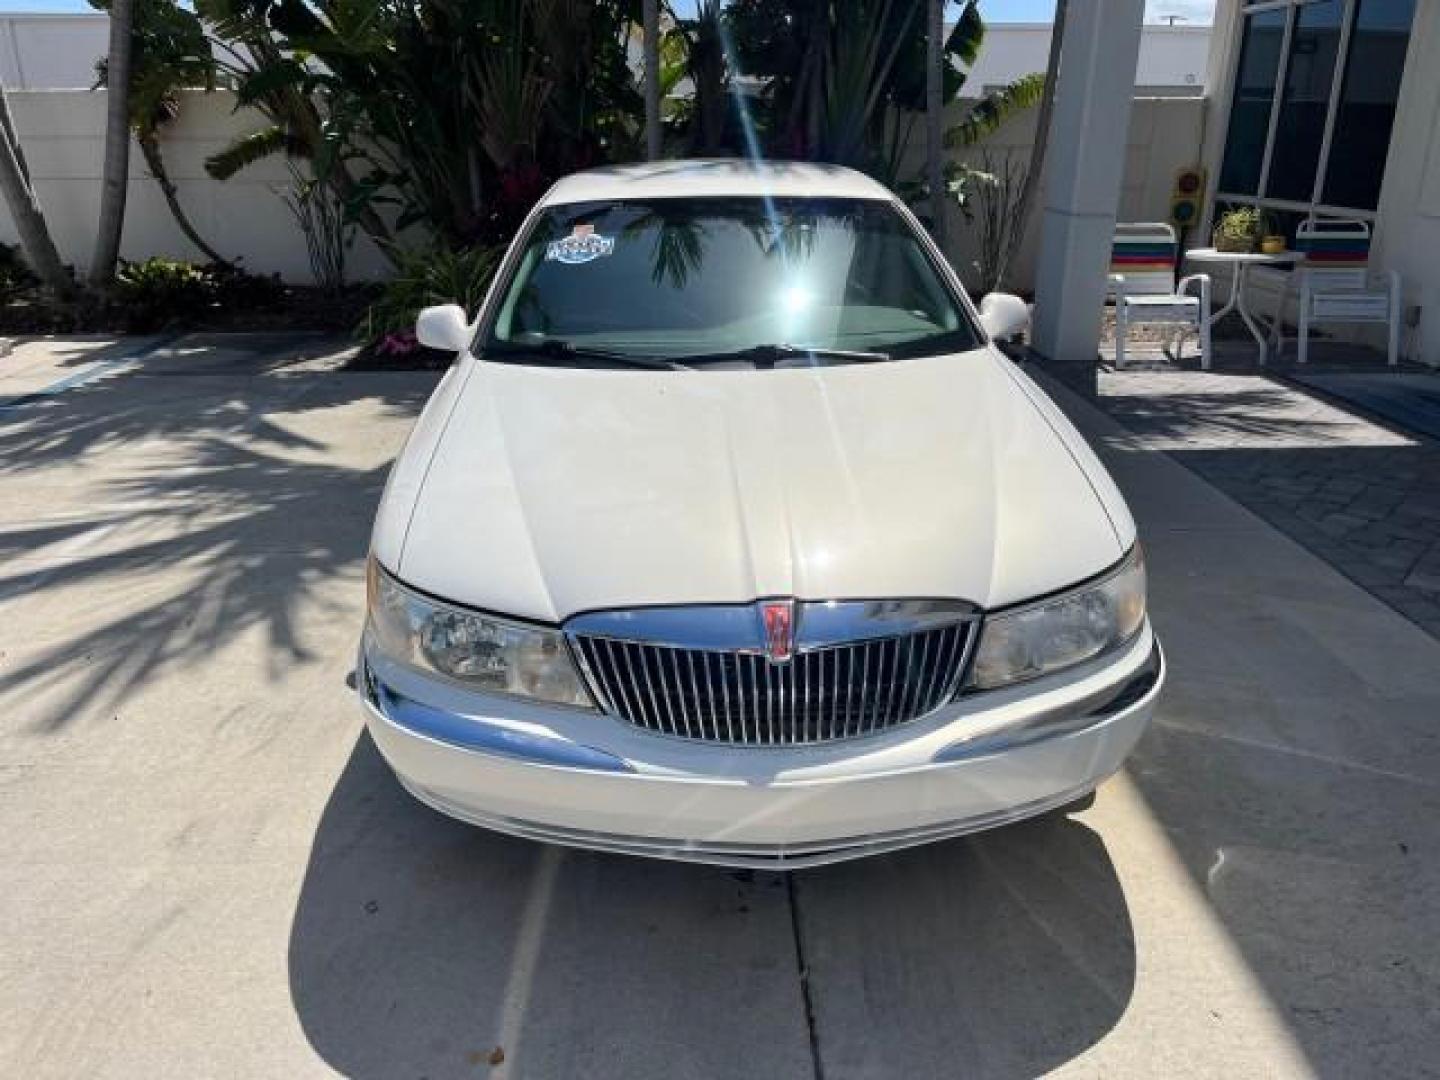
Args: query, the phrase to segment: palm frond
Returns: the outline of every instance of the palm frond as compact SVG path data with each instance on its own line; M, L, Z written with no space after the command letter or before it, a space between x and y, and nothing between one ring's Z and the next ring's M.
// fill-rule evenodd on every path
M1016 80L988 94L977 103L960 122L945 133L944 141L947 148L972 146L982 141L1017 113L1039 104L1044 92L1045 76L1041 73L1033 73Z
M978 0L968 0L945 43L945 51L948 57L952 57L966 68L973 67L979 56L984 41L986 29L980 13Z
M303 144L291 139L284 128L278 125L272 125L238 139L229 146L206 159L205 168L209 175L218 180L227 180L246 167L269 156L282 152L292 157L304 156L306 149Z

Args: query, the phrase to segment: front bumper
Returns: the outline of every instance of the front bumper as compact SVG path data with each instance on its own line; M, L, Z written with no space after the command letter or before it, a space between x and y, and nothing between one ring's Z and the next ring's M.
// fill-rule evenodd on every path
M818 746L762 749L715 746L650 734L608 716L456 690L390 663L364 644L359 661L360 698L371 735L405 787L422 801L451 816L495 830L544 841L633 854L743 867L798 868L897 849L1018 821L1071 802L1115 772L1143 733L1164 680L1163 654L1148 626L1120 653L1026 686L964 697L922 719L871 737Z

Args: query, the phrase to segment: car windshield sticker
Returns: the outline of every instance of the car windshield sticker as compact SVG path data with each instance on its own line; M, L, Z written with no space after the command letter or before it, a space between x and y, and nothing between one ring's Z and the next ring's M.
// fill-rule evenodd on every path
M614 253L615 237L596 234L593 224L576 224L568 237L548 243L545 257L547 261L556 261L568 265L580 265Z

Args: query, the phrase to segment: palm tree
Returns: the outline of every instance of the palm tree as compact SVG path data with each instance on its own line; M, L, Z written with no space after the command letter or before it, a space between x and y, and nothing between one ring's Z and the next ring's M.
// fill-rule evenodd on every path
M693 121L690 139L690 152L702 156L716 153L722 146L729 93L727 82L727 61L723 22L724 17L723 0L696 0L693 19L674 19L683 48L683 65L679 75L688 75L693 85Z
M926 179L931 201L931 228L936 242L943 245L945 229L945 193L943 183L943 66L946 62L943 19L945 0L927 0L926 111Z
M1023 237L1027 221L1042 178L1048 143L1058 70L1062 48L1067 7L1067 0L1056 0L1056 5L1043 92L1039 106L1033 146L1028 170L1016 206L1018 221L1018 235Z
M658 160L661 152L659 34L659 0L643 0L643 47L646 156L650 160Z
M129 86L132 22L132 0L111 0L107 71L124 74L122 78L114 79L108 89L106 134L100 214L94 253L89 276L92 286L105 286L112 279L119 252L127 192L130 133Z
M162 127L178 118L180 105L179 90L189 88L215 89L216 66L205 32L194 12L170 0L133 0L132 47L129 87L129 123L150 173L156 181L178 227L191 243L212 262L229 265L199 234L179 200L177 186L169 176L162 153L159 136ZM103 58L97 64L97 87L109 85L109 61ZM112 0L91 0L91 6L108 12Z
M75 288L59 257L32 186L27 164L17 137L4 85L0 82L0 188L17 231L26 260L33 271L52 292L65 299L73 295Z
M400 265L391 228L361 195L361 187L343 157L326 144L326 124L316 101L296 73L304 74L303 66L293 63L270 24L267 5L252 4L242 0L194 0L194 11L215 36L209 38L219 52L218 68L237 82L237 92L242 102L257 109L271 122L269 126L240 138L205 160L205 170L215 179L225 181L245 167L279 152L315 164L323 159L323 179L343 205L359 204L354 217L393 267Z

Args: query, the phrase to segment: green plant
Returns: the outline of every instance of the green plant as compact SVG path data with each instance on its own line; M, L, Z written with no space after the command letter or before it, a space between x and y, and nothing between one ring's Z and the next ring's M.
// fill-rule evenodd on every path
M976 267L979 277L979 293L997 291L1004 285L1011 261L1023 238L1024 218L1017 212L1031 164L1029 155L1006 151L992 152L987 149L981 152L977 186L974 201L978 204L979 240Z
M4 83L0 79L0 194L9 212L27 263L53 296L62 301L74 300L77 292L76 284L70 271L62 264L35 191L22 145L18 139Z
M347 255L354 242L354 225L346 219L343 207L335 197L332 189L309 177L293 161L288 163L292 179L292 188L279 194L304 235L313 276L317 285L332 296L344 291Z
M419 225L439 246L458 249L507 237L553 178L581 167L634 156L640 98L625 53L637 5L628 0L342 0L274 3L270 0L196 0L196 9L219 40L222 68L235 76L239 101L262 110L273 124L207 160L207 169L220 179L277 150L307 161L311 175L334 190L348 221L358 223L394 262L404 257L393 236Z
M800 158L849 165L893 181L898 145L907 141L914 117L924 108L925 25L917 3L894 0L734 0L725 16L739 71L764 80L764 94L750 102L755 126L769 156ZM950 65L949 89L958 94L960 78L958 69ZM891 117L891 109L902 109L912 114L906 121Z
M248 274L228 264L201 265L164 257L154 257L138 262L122 262L116 276L115 297L130 330L142 331L195 321L214 309L255 309L273 302L283 289L276 278Z
M207 305L210 301L211 284L203 268L189 262L161 257L153 257L140 262L122 262L116 276L115 291L117 301L122 305L127 324L134 330L154 329L171 324Z
M190 242L212 262L226 262L201 236L179 200L178 188L169 175L160 145L160 131L180 115L180 89L215 90L217 66L201 22L192 10L171 0L134 0L132 5L131 54L128 107L130 127L144 159L176 223ZM108 85L108 58L101 58L96 65L96 88ZM89 0L90 7L109 13L112 0Z
M212 307L236 310L253 310L270 306L280 301L286 290L278 275L263 275L248 273L231 263L208 264L202 268L208 282L209 300Z
M38 286L39 280L26 263L17 246L0 243L0 300L6 300Z
M1260 209L1253 207L1235 207L1222 214L1215 227L1213 237L1216 246L1222 250L1241 251L1250 250L1259 236L1262 228L1262 215Z
M721 19L724 58L730 67L762 82L762 92L744 96L746 117L740 128L752 127L760 147L768 156L826 161L860 168L893 187L907 187L916 204L929 197L928 184L902 176L917 120L927 114L927 27L922 4L900 0L732 0ZM948 108L960 99L968 71L979 55L986 33L977 0L964 0L941 47L940 108ZM949 147L974 143L1017 112L1038 103L1043 93L1044 76L1028 76L987 96L943 136Z
M693 18L680 18L672 11L673 29L662 44L662 61L668 61L661 89L667 106L688 132L686 138L689 153L695 156L711 155L723 149L730 90L723 0L696 0ZM687 98L674 98L670 95L684 75L690 77L693 93Z
M1045 88L1045 74L1033 73L991 91L976 102L959 122L945 133L945 143L948 148L972 146L981 143L1018 112L1036 106L1042 99Z
M428 306L450 303L458 304L473 316L478 310L496 270L502 250L500 246L478 246L457 250L442 249L404 254L400 259L396 275L387 283L381 296L370 306L356 331L359 338L383 352L402 354L415 349L414 325L420 310Z

